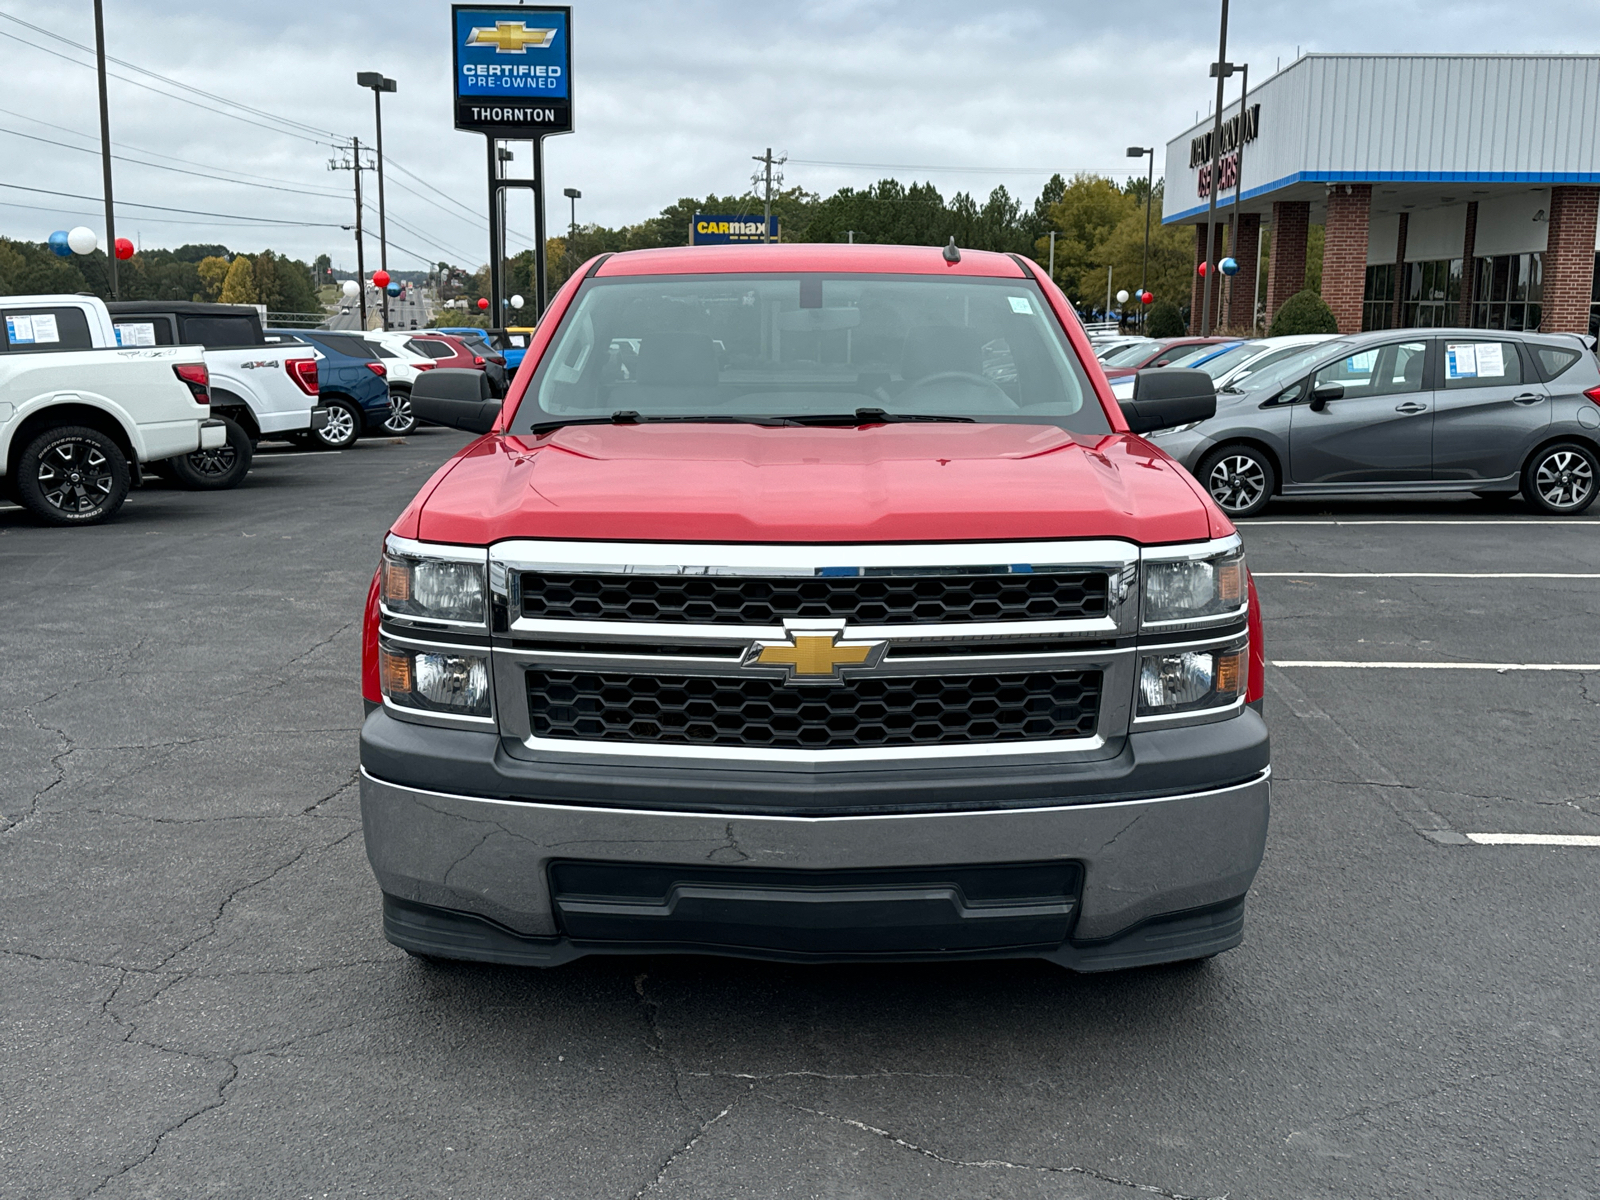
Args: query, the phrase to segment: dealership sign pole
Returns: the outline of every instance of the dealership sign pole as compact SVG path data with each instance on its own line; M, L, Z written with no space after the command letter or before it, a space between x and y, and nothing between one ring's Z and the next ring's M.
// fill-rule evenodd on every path
M1211 297L1215 272L1212 265L1216 256L1214 247L1216 198L1219 169L1224 81L1231 72L1232 65L1227 62L1226 50L1228 11L1228 0L1221 0L1221 13L1218 60L1212 65L1211 74L1217 80L1214 126L1212 137L1205 259L1205 272L1202 278L1202 317L1199 335L1208 337L1211 332Z
M454 128L484 134L487 141L488 189L490 233L490 298L493 324L503 323L504 193L507 188L528 188L534 193L535 277L534 300L536 319L543 314L547 293L543 153L543 137L573 131L569 6L452 5ZM498 150L500 140L526 140L533 144L533 176L530 180L508 179L502 175Z

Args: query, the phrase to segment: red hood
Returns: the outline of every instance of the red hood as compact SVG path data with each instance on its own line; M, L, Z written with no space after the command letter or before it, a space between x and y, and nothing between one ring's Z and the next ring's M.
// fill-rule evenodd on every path
M901 542L1116 537L1145 544L1204 539L1232 529L1183 469L1130 434L1074 435L1054 426L945 424L803 429L744 425L570 426L538 440L485 436L446 466L396 525L396 532L430 541L483 545L511 537L704 542Z

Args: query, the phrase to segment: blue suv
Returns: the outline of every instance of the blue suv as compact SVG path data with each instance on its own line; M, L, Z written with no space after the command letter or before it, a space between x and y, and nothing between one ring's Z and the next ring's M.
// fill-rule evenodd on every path
M308 435L313 444L339 450L351 446L361 435L382 433L391 415L391 402L386 369L372 345L355 332L277 328L264 331L271 338L304 342L322 353L317 363L320 405L328 410L328 424Z

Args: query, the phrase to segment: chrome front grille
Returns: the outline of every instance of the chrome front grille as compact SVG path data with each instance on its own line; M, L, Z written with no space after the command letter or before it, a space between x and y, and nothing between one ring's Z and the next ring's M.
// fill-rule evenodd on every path
M1112 753L1108 743L1128 731L1133 690L1138 549L1120 541L892 546L672 545L528 541L497 544L490 551L497 713L501 733L537 755L619 755L660 759L846 765L884 759L912 763L950 758Z

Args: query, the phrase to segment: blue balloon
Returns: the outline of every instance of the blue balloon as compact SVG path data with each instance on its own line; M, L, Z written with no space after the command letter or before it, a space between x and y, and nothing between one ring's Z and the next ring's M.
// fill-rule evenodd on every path
M49 247L53 254L60 257L67 257L72 253L68 241L68 232L64 230L58 230L49 235L48 241Z
M1239 271L1239 265L1235 259L1231 257L1224 257L1219 264L1219 268L1225 275L1230 276L1236 275Z
M401 292L401 284L391 281L386 287L386 292L391 296L398 296Z

